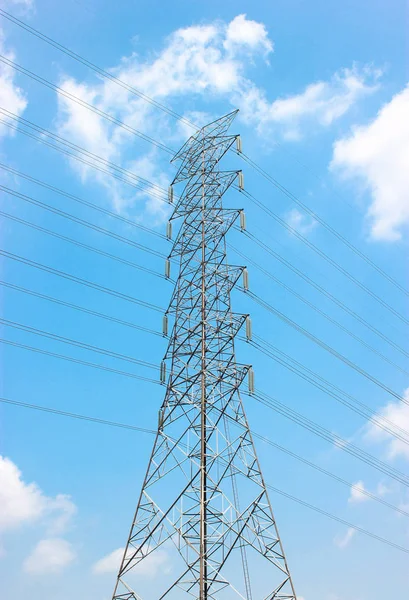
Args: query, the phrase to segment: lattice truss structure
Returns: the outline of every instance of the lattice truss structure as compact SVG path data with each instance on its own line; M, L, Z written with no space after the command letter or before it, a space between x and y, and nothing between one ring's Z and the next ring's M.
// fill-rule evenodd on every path
M171 220L182 219L169 259L179 262L179 272L165 320L170 319L172 330L162 368L162 378L167 387L164 401L159 413L158 431L116 583L113 600L140 600L193 598L203 600L256 599L273 600L296 600L293 586L240 396L239 389L251 367L236 362L234 340L246 320L246 315L232 313L230 293L242 274L243 267L227 264L225 236L241 214L239 210L223 208L222 196L241 174L237 171L221 171L218 162L239 137L226 134L235 116L235 111L206 126L188 140L174 158L180 165L173 184L185 183L184 191L175 200Z

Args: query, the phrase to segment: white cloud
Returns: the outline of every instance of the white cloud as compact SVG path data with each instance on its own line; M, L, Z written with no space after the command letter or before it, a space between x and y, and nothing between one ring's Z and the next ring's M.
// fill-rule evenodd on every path
M361 97L376 89L375 81L380 73L369 67L346 69L334 75L330 81L314 83L298 95L273 101L268 100L266 93L246 76L246 69L258 58L265 59L273 51L273 43L264 24L249 19L242 13L228 23L220 21L178 29L167 38L164 47L144 60L134 53L121 59L120 64L110 70L116 77L153 98L169 105L174 98L203 99L207 102L218 100L227 101L241 109L241 117L256 130L265 135L267 125L285 137L300 137L304 127L318 125L327 126L342 115ZM173 120L127 90L106 79L90 83L80 83L68 76L61 80L60 86L120 120L165 144L178 146L187 132L181 127L175 127ZM56 123L58 133L106 159L120 164L130 170L136 150L143 161L145 152L149 161L153 158L147 146L131 133L60 96L58 117ZM144 195L132 192L122 184L85 166L76 164L82 179L89 178L104 186L118 211L127 211L146 202L148 219L152 217L152 205L157 218L161 212L152 201L152 194ZM167 183L171 179L163 174L168 169L155 153L156 178ZM175 131L182 136L175 141Z
M294 208L287 213L286 220L287 224L293 229L303 235L306 235L311 232L315 228L317 224L316 220L300 212L298 209Z
M26 484L22 479L21 473L15 464L7 458L0 456L0 531L4 531L13 529L25 523L34 521L38 519L43 515L46 503L46 499L41 491L35 483Z
M93 565L92 570L95 574L115 573L118 572L124 552L124 548L118 548L109 554L99 560Z
M169 557L165 550L158 549L148 555L133 568L132 573L136 575L142 575L147 578L152 578L161 572L166 574L170 572ZM116 573L120 566L124 551L124 548L119 548L99 560L93 565L92 570L95 574Z
M334 539L334 544L341 549L345 549L351 542L356 532L356 530L352 528L349 528L343 536L336 536Z
M27 99L22 89L15 83L16 73L13 68L2 62L0 64L0 107L10 111L20 116L26 108L27 104ZM13 52L7 50L4 38L3 32L0 28L0 53L6 56L9 60L13 60L15 58ZM13 131L9 128L1 123L0 124L0 138L8 135L12 135ZM0 113L0 118L5 119L4 115Z
M351 68L344 68L334 74L329 81L319 81L308 85L301 93L277 99L271 102L267 98L265 92L253 85L248 85L246 90L238 100L241 104L242 115L248 122L256 125L260 133L265 133L266 126L271 128L288 140L296 140L302 137L304 130L310 129L315 125L327 127L346 113L360 99L372 93L378 89L378 80L381 74L379 70L365 65L361 70L355 65Z
M367 440L373 443L381 443L386 447L387 455L391 459L402 457L409 461L409 445L403 441L391 435L378 427L370 420L365 431L365 436ZM388 420L394 425L409 432L409 405L399 401L395 403L393 401L378 411L377 415ZM409 401L409 387L403 394L405 399Z
M367 501L370 499L364 492L368 491L366 489L363 481L359 481L351 487L350 496L347 502L354 503L359 503Z
M409 111L409 86L394 96L391 101L382 107L374 120L367 125L353 128L351 135L335 142L331 167L346 178L353 178L360 182L371 193L371 203L367 211L367 215L371 230L371 234L374 239L392 241L402 238L402 230L408 228L409 222Z
M0 7L6 8L14 8L19 9L23 12L26 12L28 10L32 9L34 6L34 0L0 0Z
M54 498L46 496L36 483L27 483L23 480L21 471L10 459L0 456L0 533L10 531L29 524L40 523L45 526L48 532L53 535L62 533L67 527L69 522L76 512L77 508L68 495L59 494Z
M35 547L32 552L25 561L23 566L25 571L32 574L40 574L59 573L62 571L75 560L76 555L71 544L64 539L54 538L42 539Z
M264 24L247 19L245 13L235 17L228 25L226 30L225 39L223 44L225 49L232 53L243 50L255 50L260 51L266 56L273 51L273 44L268 35L268 32Z

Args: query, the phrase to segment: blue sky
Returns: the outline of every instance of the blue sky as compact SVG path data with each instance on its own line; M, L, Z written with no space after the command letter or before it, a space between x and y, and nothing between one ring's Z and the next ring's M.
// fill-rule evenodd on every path
M1 7L189 119L202 124L237 107L241 110L230 131L242 135L244 152L399 283L407 287L409 135L409 105L406 2L260 2L107 2L100 0L56 4L46 0L0 0ZM8 405L0 405L0 592L6 600L31 600L110 599L119 549L124 545L152 444L150 435L82 422ZM228 242L366 343L366 347L249 264L250 289L408 401L407 325L395 313L408 317L406 296L237 156L230 155L223 168L244 170L246 189L392 308L385 307L234 189L226 195L226 206L246 209L248 231L349 308L349 314L241 233L232 230ZM357 486L350 489L260 441L256 444L267 483L409 549L409 518L358 493L362 488L409 512L409 494L407 488L248 398L246 408L252 429ZM305 600L379 600L409 590L407 555L272 492L271 498L298 594ZM164 390L159 386L4 344L0 344L2 397L155 429ZM166 189L175 172L168 154L4 64L0 63L0 107ZM177 151L192 130L173 118L97 75L0 16L0 54ZM152 187L143 192L0 124L0 163L163 233L168 212ZM408 444L388 434L242 341L236 351L240 362L253 364L257 387L398 470L408 472ZM171 295L171 283L1 216L1 249L165 308ZM0 285L2 318L158 364L167 342L161 338ZM251 313L254 332L371 408L392 425L409 431L409 406L347 366L236 290L233 295L233 310ZM1 281L159 331L162 314L2 256ZM1 211L163 274L164 260L4 192L1 197ZM170 243L1 169L0 184L167 255ZM5 326L1 338L151 378L159 377L156 371ZM151 585L167 566L165 559L142 574ZM352 311L381 332L383 339L351 315ZM243 259L231 249L230 262L243 265Z

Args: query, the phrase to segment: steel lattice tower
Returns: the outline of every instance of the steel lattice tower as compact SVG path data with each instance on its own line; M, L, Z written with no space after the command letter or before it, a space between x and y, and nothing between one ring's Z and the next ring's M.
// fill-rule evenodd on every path
M226 134L237 111L210 123L189 139L173 159L181 163L172 185L185 182L184 191L176 198L171 219L183 219L169 259L179 260L179 273L164 323L166 331L169 317L173 326L161 371L162 381L167 384L164 402L159 412L158 431L116 583L112 600L142 600L169 599L227 600L232 599L297 600L238 389L247 375L252 380L251 367L235 362L234 339L248 317L231 311L230 293L244 271L243 267L229 265L226 260L225 235L239 217L241 210L222 208L223 193L242 175L237 171L220 171L218 162L239 137ZM143 564L161 564L164 555L169 556L170 568L162 567L161 577L147 584Z

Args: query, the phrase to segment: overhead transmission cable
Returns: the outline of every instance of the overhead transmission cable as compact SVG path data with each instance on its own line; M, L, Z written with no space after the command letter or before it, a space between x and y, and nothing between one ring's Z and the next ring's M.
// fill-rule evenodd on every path
M94 363L73 357L31 346L10 340L4 338L0 338L0 343L32 352L56 358L70 362L112 373L123 376L140 380L147 382L161 385L160 381L133 373L127 372L106 366Z
M105 70L55 40L36 29L4 10L0 8L0 14L7 19L41 40L57 49L61 52L86 66L104 78L114 82L118 85L123 88L171 116L196 130L198 126L188 119L167 106L157 101L151 97Z
M251 233L247 231L245 234L257 245L264 250L306 282L312 287L329 299L340 308L379 337L407 357L409 357L409 353L386 335L353 310L331 293L282 256L276 252L266 244L257 238ZM253 260L246 257L248 260L253 262L257 268L266 270Z
M14 254L0 248L0 255L4 256L10 259L38 269L74 282L127 301L156 311L163 314L165 309L146 301L144 301L129 295L82 278L77 276L31 260L25 257Z
M163 333L132 322L126 321L104 313L82 306L53 297L30 289L1 280L0 281L0 285L19 292L59 305L100 318L140 331L161 337L163 337Z
M329 442L336 445L342 450L392 478L409 487L409 479L406 475L384 463L378 459L329 431L283 404L261 392L255 395L246 394L273 410L300 425L309 431ZM0 343L48 356L89 367L98 369L119 375L137 379L156 384L160 384L159 381L138 375L134 373L127 372L76 358L9 340L0 337Z
M319 248L275 213L261 201L257 199L254 195L245 190L241 190L241 193L250 199L266 213L282 226L289 231L309 248L313 250L317 254L356 285L359 288L365 292L382 306L407 325L409 325L409 320L392 307L389 303L384 300L354 276L326 253Z
M407 445L409 445L409 431L400 427L388 419L380 415L376 411L326 380L283 352L280 351L258 336L253 335L253 340L248 342L259 351L279 364L283 366L326 394L361 416L366 420L368 419L374 424Z
M325 428L269 395L261 391L251 394L244 392L244 394L270 409L304 428L334 446L375 469L394 479L403 485L409 488L409 477L404 473L394 468L358 447L340 436Z
M299 325L280 311L279 311L250 291L244 292L262 306L285 322L329 352L343 362L402 402L409 404L407 400L354 363L339 353L334 349ZM75 282L121 298L141 305L163 313L164 309L150 303L135 298L122 293L78 277L69 273L63 272L48 266L15 254L0 249L0 254L11 259L22 263L68 279Z
M258 263L243 253L234 246L229 243L229 247L240 256L246 260L247 264L251 264L261 271L265 275L283 288L320 315L346 333L353 339L357 341L380 358L403 373L409 376L409 371L407 371L395 362L379 351L341 323L329 315L315 304L307 299L263 267ZM409 355L402 348L402 353Z
M64 149L47 142L44 138L49 138L77 153L84 155L92 160L122 174L138 183L137 189L148 192L153 196L164 201L167 201L167 191L159 185L128 170L88 150L81 146L70 141L63 137L52 132L21 116L14 113L0 106L0 113L5 117L39 133L43 136L39 139L23 129L19 128L12 123L6 120L1 120L1 122L10 128L32 138L73 158L78 158L77 155ZM100 171L106 172L97 165L81 158L80 161ZM128 178L124 181L128 182ZM122 179L117 176L116 178Z
M33 35L96 72L101 76L108 79L149 103L196 130L198 126L188 119L134 87L116 77L60 43L18 19L6 11L0 9L0 14L4 17ZM260 174L320 223L368 264L405 294L409 296L409 291L382 269L373 261L311 209L244 153L237 153ZM173 153L173 151L160 142L135 129L88 103L19 65L5 56L0 57L7 64L39 82L64 95L68 98L99 114L105 118L126 129L145 140L168 152Z
M409 405L409 401L369 373L327 344L322 340L303 327L254 293L249 290L241 290L246 294L250 296L253 300L268 311L275 315L281 320L315 343L338 359L345 364L381 388L396 399L408 405Z
M162 239L166 239L165 235L132 219L123 216L118 213L113 212L103 207L79 197L31 176L26 173L24 173L0 162L0 168L12 174L44 188L52 191L60 195L106 215L130 226L151 234Z
M0 324L9 327L27 332L39 336L54 340L65 344L74 346L100 354L105 355L120 360L136 364L150 369L159 370L159 368L156 364L129 356L90 344L66 337L21 323L2 318L0 318Z
M376 264L373 260L360 250L326 221L310 208L289 190L279 182L243 152L238 152L239 156L267 180L275 186L278 190L301 208L310 216L345 245L349 249L363 260L374 269L383 277L400 290L400 291L409 297L409 291L404 287L395 279Z
M156 140L106 112L89 103L75 95L45 79L11 60L0 53L0 61L20 73L25 75L43 85L81 106L102 117L119 127L146 141L173 156L175 152L164 144Z
M69 220L96 231L131 246L160 258L165 259L166 255L145 245L101 227L91 222L56 208L53 206L35 199L32 197L7 187L0 184L0 190L1 190L15 197Z
M111 427L144 433L152 435L157 435L156 431L134 425L109 420L76 413L69 412L49 407L23 402L1 397L0 402L9 405L68 418L75 420L87 421L92 423ZM354 525L322 509L304 501L277 488L267 484L269 489L308 508L342 524L352 528L361 533L406 553L409 553L409 549L403 547L389 540L360 527ZM390 508L397 509L397 508L390 504ZM408 514L403 510L405 516ZM398 512L403 512L399 508ZM376 495L373 499L377 499ZM259 437L264 438L264 436Z

